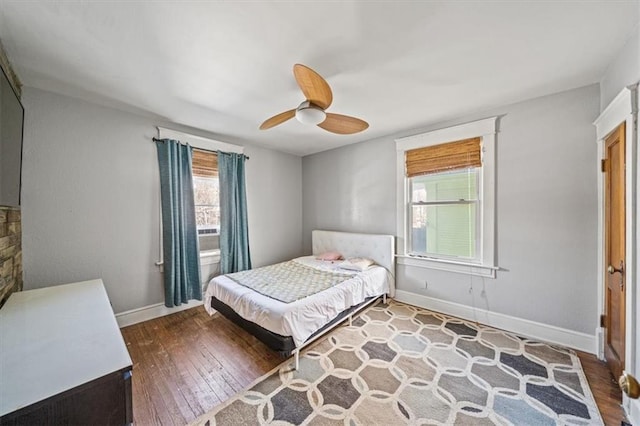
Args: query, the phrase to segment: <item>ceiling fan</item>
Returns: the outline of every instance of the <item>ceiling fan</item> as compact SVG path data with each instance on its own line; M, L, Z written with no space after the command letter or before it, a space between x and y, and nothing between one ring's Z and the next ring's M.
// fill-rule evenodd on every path
M300 64L295 64L293 68L294 75L298 85L306 98L297 108L283 112L272 117L263 122L259 129L265 130L278 125L294 117L302 123L316 125L323 129L336 134L351 134L361 132L369 127L368 123L355 117L325 112L332 102L332 92L330 87L323 77L307 66Z

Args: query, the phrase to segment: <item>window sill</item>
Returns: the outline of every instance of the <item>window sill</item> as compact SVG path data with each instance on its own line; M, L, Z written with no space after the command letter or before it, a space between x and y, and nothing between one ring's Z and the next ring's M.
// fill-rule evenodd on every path
M488 278L496 278L496 272L499 268L498 267L462 262L439 259L431 258L427 258L405 255L396 255L397 264L437 270L477 276Z

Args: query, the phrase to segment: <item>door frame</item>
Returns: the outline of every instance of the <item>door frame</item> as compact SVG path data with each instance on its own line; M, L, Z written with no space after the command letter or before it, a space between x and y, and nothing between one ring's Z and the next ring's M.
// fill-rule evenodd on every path
M640 292L638 288L638 266L640 262L637 244L640 240L640 212L638 208L638 183L640 179L638 165L640 161L638 149L639 142L637 125L638 111L638 82L623 89L594 122L597 134L598 184L598 257L597 272L598 326L596 330L597 354L600 359L604 359L604 331L600 324L599 316L605 312L604 287L605 283L604 246L605 219L604 204L604 173L600 173L600 165L605 153L605 138L622 123L626 124L625 180L626 188L626 238L625 269L626 275L625 370L636 377L640 377L640 328L638 324L640 317ZM640 402L630 400L623 394L623 406L633 424L640 424Z

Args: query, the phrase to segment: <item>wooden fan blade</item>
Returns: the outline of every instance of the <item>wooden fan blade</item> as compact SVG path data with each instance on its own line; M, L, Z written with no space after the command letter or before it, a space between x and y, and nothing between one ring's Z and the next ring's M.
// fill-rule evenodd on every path
M260 130L265 130L271 128L284 122L290 119L295 116L296 108L276 115L264 121L260 127Z
M318 126L330 132L338 134L351 134L363 131L369 127L368 123L360 119L353 117L338 114L326 113L326 119L321 123Z
M332 92L330 87L323 77L307 66L300 64L295 64L293 69L295 78L300 88L307 100L315 104L323 109L327 109L332 104Z

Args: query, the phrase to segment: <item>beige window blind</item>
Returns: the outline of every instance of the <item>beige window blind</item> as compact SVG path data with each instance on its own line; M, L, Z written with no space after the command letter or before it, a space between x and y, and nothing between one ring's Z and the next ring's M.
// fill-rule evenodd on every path
M217 177L218 175L217 156L215 152L194 149L192 156L192 170L193 176L204 177Z
M411 177L433 173L466 168L481 167L481 146L480 148L481 138L477 137L411 150L405 152L406 173L407 177Z

